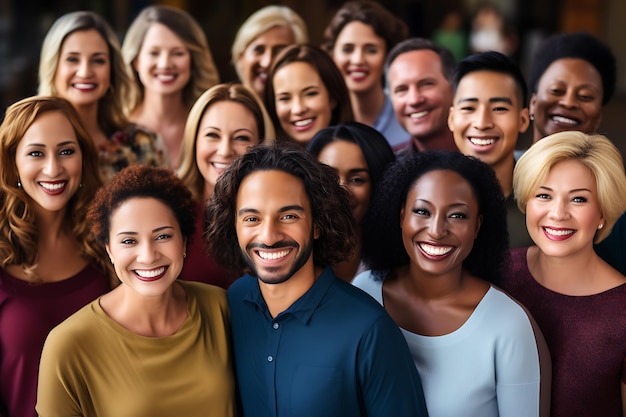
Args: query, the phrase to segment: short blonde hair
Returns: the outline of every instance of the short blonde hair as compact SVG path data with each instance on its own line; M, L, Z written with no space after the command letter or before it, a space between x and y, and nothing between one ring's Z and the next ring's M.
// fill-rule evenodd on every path
M513 183L514 195L520 209L525 212L526 204L557 163L569 160L575 160L587 166L595 177L598 193L598 199L605 222L604 227L598 231L594 240L596 244L606 238L617 220L626 209L626 175L621 154L615 145L607 137L600 135L590 135L576 131L565 131L550 135L537 142L526 151L516 164L514 170Z
M183 92L183 98L186 105L190 108L198 97L206 90L219 82L219 75L212 56L205 33L196 20L185 11L169 6L155 5L144 8L130 25L125 35L121 51L130 76L134 80L128 105L128 109L131 113L144 100L144 88L137 73L133 67L133 62L137 57L141 49L146 33L153 23L159 23L164 25L177 35L191 54L191 77Z
M287 6L271 5L260 9L248 17L240 27L235 37L231 50L231 55L232 63L236 70L240 80L243 80L242 76L239 72L237 61L244 52L247 46L259 36L270 29L276 27L287 27L292 31L296 44L303 44L308 42L308 33L306 25L304 21L297 13Z
M117 36L106 20L96 13L88 11L77 11L63 15L56 20L46 34L41 50L39 68L39 82L38 95L43 96L57 96L54 80L58 66L61 49L66 38L72 33L82 31L95 30L100 34L107 44L110 57L110 89L98 102L98 124L107 136L126 127L129 123L124 111L130 87L130 80L120 50L120 45Z
M229 101L241 104L250 110L256 120L259 136L259 143L263 143L267 134L265 123L268 117L263 104L254 92L249 88L239 83L223 83L214 86L202 94L193 105L187 118L181 144L181 151L179 161L179 168L177 173L183 182L190 190L197 201L201 201L204 189L204 178L198 168L196 161L196 143L200 121L209 107L218 102Z

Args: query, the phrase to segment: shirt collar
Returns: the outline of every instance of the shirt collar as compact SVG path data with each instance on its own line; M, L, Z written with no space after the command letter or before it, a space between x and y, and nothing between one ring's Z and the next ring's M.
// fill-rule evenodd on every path
M307 324L313 314L322 301L324 297L334 280L337 279L329 265L327 266L316 280L310 289L306 292L287 309L278 315L274 320L279 320L288 316L293 316L299 320L304 324ZM270 314L265 301L262 296L257 279L253 277L256 281L256 285L253 286L243 299L244 303L264 314L270 320L272 320Z

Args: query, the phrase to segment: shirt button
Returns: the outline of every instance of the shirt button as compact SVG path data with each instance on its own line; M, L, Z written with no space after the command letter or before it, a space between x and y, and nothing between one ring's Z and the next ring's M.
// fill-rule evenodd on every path
M274 360L273 355L272 357L271 355L267 357L268 362L272 362Z
M278 329L280 327L279 323L273 323L273 327L274 329Z

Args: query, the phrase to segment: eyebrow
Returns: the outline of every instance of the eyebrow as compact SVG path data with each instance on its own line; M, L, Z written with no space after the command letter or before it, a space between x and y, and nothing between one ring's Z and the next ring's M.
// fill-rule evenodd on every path
M366 168L353 168L355 169L350 169L349 172L351 174L357 173L364 172L369 174L369 170Z
M174 227L172 226L162 226L152 230L151 233L154 233L168 229L174 229ZM118 233L117 232L116 236L123 235L137 235L140 233L133 231L123 231Z
M573 189L568 191L568 193L573 193L585 191L587 192L591 192L591 190L586 188L580 188L576 189ZM541 186L538 188L543 189L550 191L555 191L551 188L546 186Z
M77 145L77 142L71 141L65 141L55 145L58 147L62 147L70 145ZM45 148L46 146L45 144L37 143L26 144L27 147L38 147Z
M490 104L491 103L504 102L510 105L512 105L513 104L511 99L507 97L493 97L488 100ZM459 99L457 103L459 104L465 102L478 102L479 100L480 99L473 97L469 97L471 98L463 98Z
M459 202L460 203L455 203L451 204L448 206L449 208L460 207L465 207L469 208L469 205L465 203ZM429 205L433 205L434 204L429 201L424 199L419 199L419 198L415 201L425 203Z
M281 207L277 212L282 213L288 211L292 211L305 212L305 208L299 205L289 205L287 206ZM248 213L256 214L260 214L260 211L256 209L252 208L248 208L244 207L245 208L242 208L237 212L238 216Z

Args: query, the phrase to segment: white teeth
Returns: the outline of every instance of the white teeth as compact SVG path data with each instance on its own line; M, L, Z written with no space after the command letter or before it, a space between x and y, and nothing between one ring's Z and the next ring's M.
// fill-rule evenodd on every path
M80 89L91 89L96 87L96 84L77 83L73 84L75 88Z
M567 118L560 116L553 116L552 119L556 122L565 124L574 125L578 124L579 123L575 120Z
M153 278L160 275L165 271L165 267L161 267L156 269L150 270L135 270L135 273L140 276L144 278Z
M561 230L557 230L545 227L544 228L544 229L548 234L556 236L564 236L569 235L574 233L574 230L569 229Z
M267 78L267 73L263 72L258 74L257 73L257 77L260 79L265 81Z
M410 114L409 117L413 119L415 119L420 118L425 116L430 112L428 111L421 111L423 112L418 112Z
M366 77L367 75L367 73L360 71L354 71L350 73L351 76L358 77Z
M300 120L293 123L294 125L298 127L302 127L311 124L313 121L312 117L308 119Z
M453 248L454 247L446 246L448 247L434 246L428 244L422 243L421 242L420 246L422 250L428 254L434 256L439 256L444 255L450 252Z
M167 74L159 74L161 75L157 75L156 78L161 81L171 81L175 79L175 75Z
M278 259L284 257L288 254L289 254L290 250L282 250L284 251L276 252L268 252L258 251L259 256L263 259L269 260L273 260Z
M66 182L53 183L39 182L40 185L44 188L51 191L55 191L65 187L66 183Z
M213 166L218 169L225 169L229 167L231 165L229 164L216 162L212 162Z
M493 144L496 140L492 138L488 139L483 139L471 137L469 139L471 143L480 146L485 146Z

